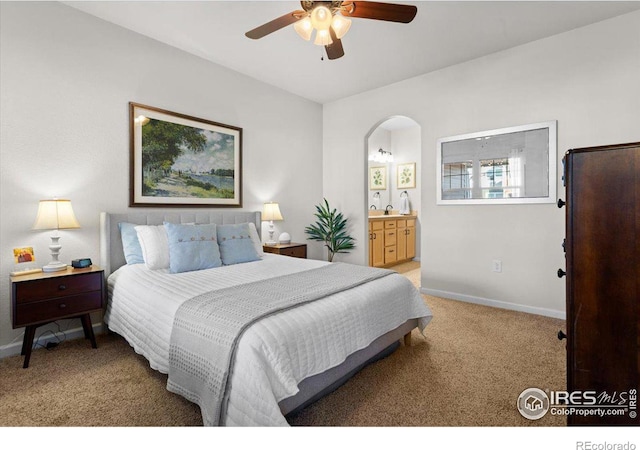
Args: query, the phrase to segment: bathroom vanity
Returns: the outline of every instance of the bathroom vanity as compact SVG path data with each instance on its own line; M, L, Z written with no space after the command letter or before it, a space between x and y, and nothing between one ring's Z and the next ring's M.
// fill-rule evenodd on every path
M369 265L376 267L385 267L411 260L416 256L416 215L412 213L411 215L401 215L392 213L388 215L369 215Z

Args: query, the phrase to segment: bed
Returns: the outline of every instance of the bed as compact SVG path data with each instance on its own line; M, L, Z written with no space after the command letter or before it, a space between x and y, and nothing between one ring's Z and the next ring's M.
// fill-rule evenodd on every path
M202 398L194 398L171 381L176 369L174 343L185 306L202 297L216 295L229 301L227 293L240 293L250 287L269 294L277 283L295 283L296 289L305 284L304 279L326 277L330 270L338 272L353 268L368 275L371 269L358 266L295 258L260 252L258 260L172 274L168 269L150 270L146 264L127 264L119 224L160 225L164 224L216 224L219 231L223 226L253 224L258 231L261 227L260 212L159 212L122 214L101 213L101 264L107 277L108 297L104 320L109 330L123 336L136 352L144 356L153 369L169 375L167 389L201 405L204 425L248 426L287 426L286 415L292 414L335 389L366 365L393 352L415 327L422 332L433 316L413 285L404 277L395 273L379 273L342 290L327 291L327 295L269 313L250 323L238 333L223 384L224 390L219 413L215 411L216 420L212 419ZM252 236L256 249L261 241ZM285 294L272 294L283 299Z

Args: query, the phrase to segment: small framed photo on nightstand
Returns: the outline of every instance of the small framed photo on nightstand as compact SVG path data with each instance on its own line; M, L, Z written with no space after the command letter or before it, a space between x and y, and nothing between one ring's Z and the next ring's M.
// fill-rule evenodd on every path
M32 247L24 247L20 248L13 248L14 260L15 264L19 264L35 262L35 257L34 252Z
M17 275L31 273L39 271L36 266L35 262L36 260L34 252L32 247L22 247L13 249L14 261L14 271L10 273L12 276Z

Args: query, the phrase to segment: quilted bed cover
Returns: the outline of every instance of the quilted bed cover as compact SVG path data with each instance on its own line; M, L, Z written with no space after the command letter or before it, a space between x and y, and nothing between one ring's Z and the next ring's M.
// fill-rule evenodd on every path
M288 426L287 422L277 403L297 393L299 381L323 372L342 363L351 353L366 347L378 337L411 319L417 318L421 332L432 318L431 312L412 283L401 275L393 274L346 291L334 294L314 302L264 318L247 329L239 341L234 365L231 369L228 400L224 426ZM328 263L321 261L293 258L266 253L260 261L171 275L168 270L149 270L142 264L122 266L108 278L109 300L105 316L109 329L123 336L136 351L148 360L152 368L166 374L169 370L169 348L174 316L181 303L206 292L311 269Z

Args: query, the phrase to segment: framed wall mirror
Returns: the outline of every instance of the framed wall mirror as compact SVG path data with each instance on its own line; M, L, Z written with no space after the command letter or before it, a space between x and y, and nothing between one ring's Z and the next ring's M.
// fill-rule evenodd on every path
M541 123L512 127L443 138L439 139L437 143L437 205L532 203L556 203L557 121L549 121Z

